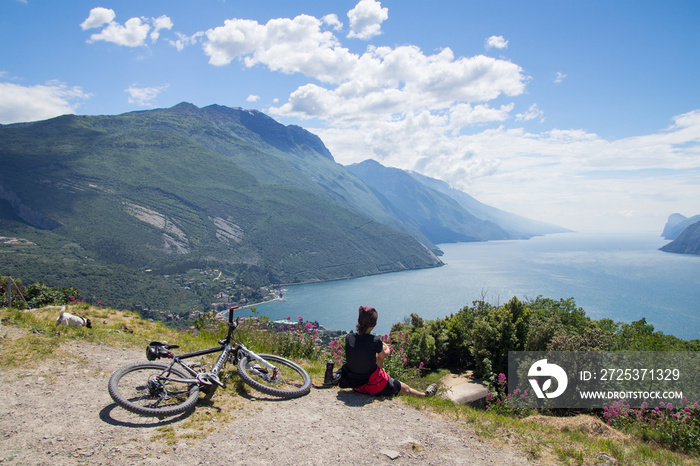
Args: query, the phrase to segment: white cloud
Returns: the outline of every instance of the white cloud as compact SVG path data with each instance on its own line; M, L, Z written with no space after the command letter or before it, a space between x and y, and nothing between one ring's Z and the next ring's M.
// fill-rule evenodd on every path
M224 25L205 32L206 39L203 50L209 57L209 63L216 66L226 65L240 57L248 68L262 63L272 70L287 73L301 73L326 82L336 82L350 71L356 62L356 57L340 44L332 32L322 30L323 22L311 16L301 15L291 19L285 18L273 19L262 25L253 20L233 19L225 20Z
M55 82L49 82L43 85L23 86L11 83L3 82L0 85L0 124L43 120L65 114L73 114L82 101L91 97L78 86L70 87L63 83Z
M128 101L129 103L138 105L142 107L152 107L152 102L158 95L170 86L167 84L157 87L138 87L134 84L124 91L129 94Z
M335 30L338 31L342 30L343 26L343 23L339 21L339 20L336 14L328 14L322 18L323 23L329 26Z
M99 41L103 41L113 43L121 46L134 47L144 46L146 39L150 35L151 40L154 42L159 38L161 29L171 29L173 24L170 18L164 15L157 18L146 18L134 17L129 19L122 25L114 21L116 15L113 10L104 8L95 8L90 11L88 18L80 25L83 30L101 27L106 24L102 31L91 35L87 43L93 43Z
M564 81L564 80L567 76L567 75L561 72L557 72L555 76L554 82L557 84L559 84Z
M134 47L143 46L151 26L143 22L141 18L134 17L126 21L125 25L121 25L115 22L111 22L99 33L93 34L88 41L90 43L101 41L108 42L123 46Z
M349 19L350 31L347 38L356 38L366 40L381 34L381 24L388 19L388 8L382 8L380 2L373 0L361 0L352 10L348 11L347 15Z
M387 47L371 48L363 55L355 58L354 65L341 84L334 88L326 88L312 83L302 86L291 94L288 102L281 107L269 109L271 113L306 118L321 118L333 124L343 124L361 120L390 119L397 115L423 108L434 109L446 109L457 102L470 102L487 101L503 95L512 96L521 94L524 89L524 78L521 68L513 63L484 56L454 58L451 49L445 49L436 55L425 55L419 48L412 46L403 46L392 49Z
M198 42L200 38L204 36L204 32L198 32L190 36L184 34L179 32L175 32L178 40L169 40L170 45L174 46L178 51L182 51L186 46L194 44Z
M509 42L505 40L503 36L492 36L487 38L485 42L485 48L489 49L492 48L503 49L507 48Z
M164 15L153 19L153 30L150 34L150 39L154 42L158 39L160 34L160 30L164 29L168 30L172 29L173 25L172 20L168 17Z
M540 119L540 122L544 122L544 112L538 108L537 104L532 104L526 112L518 113L516 116L516 121L528 121L536 119Z
M521 68L511 62L481 55L470 57L455 57L451 49L446 48L432 55L426 55L417 46L383 47L370 46L362 55L351 53L330 30L323 29L334 21L322 20L306 15L290 18L271 19L265 25L252 20L234 19L225 20L224 25L205 32L204 50L213 66L224 66L238 59L247 67L263 65L274 71L303 74L318 81L306 83L291 93L286 103L267 109L271 114L304 118L318 118L334 125L345 125L360 121L391 120L408 112L433 111L448 111L451 106L460 103L485 102L501 96L516 96L524 91L526 79ZM473 109L481 111L480 117L473 119L480 122L489 115L496 121L503 121L503 110L483 111L488 107L478 106ZM364 11L382 7L376 2L360 2L355 10Z
M91 29L100 27L111 22L116 16L115 12L111 9L101 7L97 7L90 10L88 18L80 25L83 30Z
M252 102L250 103L258 102L260 99L260 95L250 94L246 99L247 102Z

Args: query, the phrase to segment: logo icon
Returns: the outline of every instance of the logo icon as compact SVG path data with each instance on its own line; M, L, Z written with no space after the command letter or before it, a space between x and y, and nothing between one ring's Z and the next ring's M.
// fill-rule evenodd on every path
M529 382L538 398L555 398L561 395L565 390L568 383L568 379L565 371L559 365L548 363L546 359L542 359L535 362L530 368L528 372ZM551 386L552 378L556 379L557 385L555 391L551 393L547 392ZM543 384L541 389L537 380L531 377L549 377Z

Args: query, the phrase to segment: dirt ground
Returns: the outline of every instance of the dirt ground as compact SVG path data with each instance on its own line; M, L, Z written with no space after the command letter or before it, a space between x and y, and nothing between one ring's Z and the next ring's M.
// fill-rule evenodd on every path
M483 441L462 422L446 419L414 408L397 399L375 399L346 390L312 388L310 395L294 400L274 400L251 391L249 395L230 389L217 392L209 402L202 400L193 413L166 419L143 418L130 414L114 404L107 391L108 378L116 369L126 364L146 360L142 350L120 349L82 342L70 342L60 348L59 355L28 369L9 369L0 375L0 464L66 465L177 464L311 464L399 464L404 465L529 464L525 453ZM6 326L1 328L4 339L15 330Z

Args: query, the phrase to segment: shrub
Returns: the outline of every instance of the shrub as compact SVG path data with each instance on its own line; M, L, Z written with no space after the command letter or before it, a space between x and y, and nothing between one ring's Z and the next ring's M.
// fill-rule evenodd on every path
M647 402L643 403L641 409L634 409L620 401L615 401L608 407L604 408L602 416L604 421L609 425L616 428L634 433L647 440L651 440L665 445L671 448L688 452L700 453L700 405L696 403L690 406L684 397L680 404L676 406L662 402L656 407L650 410Z
M321 349L316 343L318 331L313 323L308 322L304 323L302 316L298 316L297 324L286 326L281 332L276 334L276 353L283 357L294 358L317 359L321 353Z
M517 397L527 398L529 392L523 392L517 388L512 395L507 394L507 379L504 373L499 373L496 379L495 385L489 385L496 391L491 391L487 394L486 401L486 409L493 412L504 415L515 416L520 418L525 417L531 414L533 410L528 408L516 408L514 402Z
M79 291L74 287L53 288L39 281L26 287L27 292L25 298L29 306L33 308L41 307L49 305L64 305L77 302L80 296Z
M382 341L389 345L392 349L389 356L385 360L383 366L384 370L393 378L397 380L404 381L413 380L419 378L424 365L423 362L419 362L417 366L412 366L409 361L410 339L408 332L398 331L400 332L391 332L387 335L382 336Z

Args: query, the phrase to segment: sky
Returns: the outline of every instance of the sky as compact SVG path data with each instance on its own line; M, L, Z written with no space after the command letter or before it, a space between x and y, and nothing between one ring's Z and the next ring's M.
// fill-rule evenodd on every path
M487 204L517 214L580 231L661 231L669 215L678 212L689 217L700 212L700 0L534 0L391 0L281 1L195 0L102 1L0 0L0 124L42 120L64 114L113 115L189 102L201 107L214 104L260 110L282 123L300 125L322 138L337 162L346 165L372 158L387 166L415 171L442 180Z

